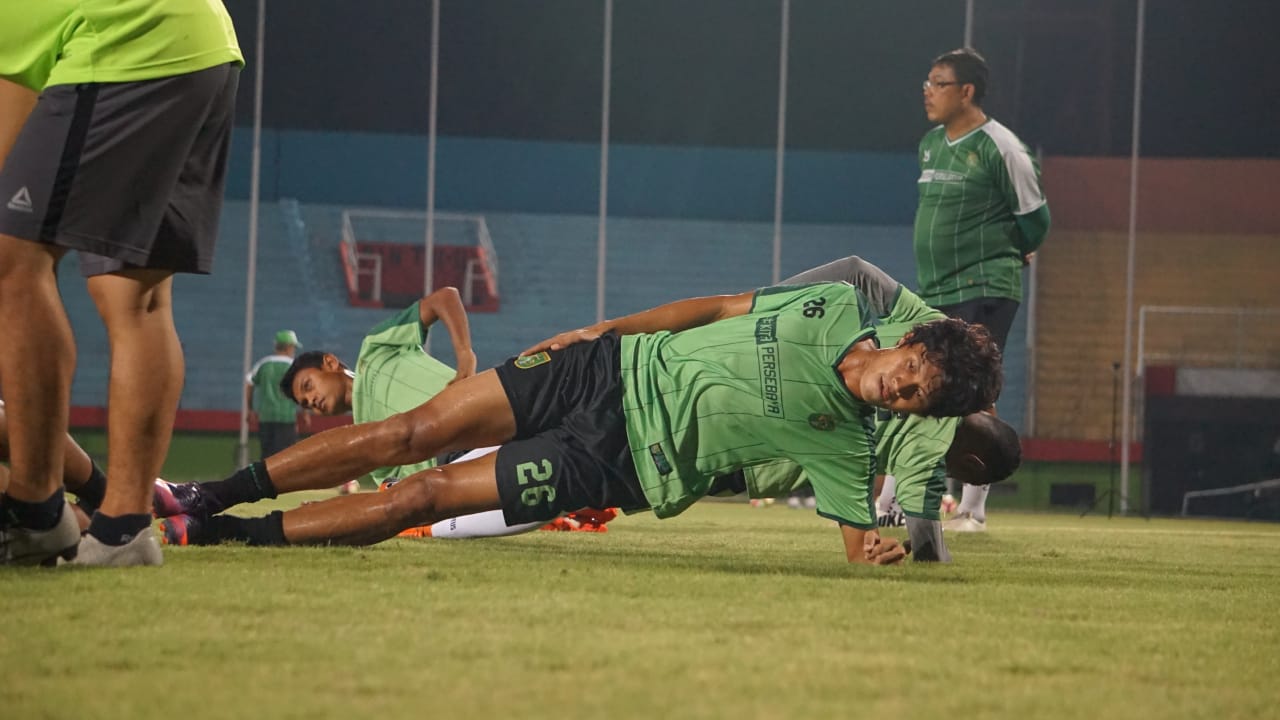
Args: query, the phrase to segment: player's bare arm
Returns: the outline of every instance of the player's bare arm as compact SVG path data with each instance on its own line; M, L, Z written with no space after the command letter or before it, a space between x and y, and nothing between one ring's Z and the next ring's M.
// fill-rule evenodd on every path
M895 538L881 538L876 530L863 530L846 525L840 526L848 563L855 564L889 565L902 563L906 556L906 551Z
M594 340L609 332L625 335L666 331L676 332L709 324L716 321L745 314L750 311L755 293L751 291L739 294L698 297L674 302L620 318L608 320L582 328L561 333L532 346L520 354L525 356L548 350L558 350L573 344Z
M463 304L456 288L450 286L441 288L424 297L419 304L420 319L424 326L430 326L438 320L443 323L449 334L455 352L457 371L452 383L475 374L477 362L472 346L468 318Z

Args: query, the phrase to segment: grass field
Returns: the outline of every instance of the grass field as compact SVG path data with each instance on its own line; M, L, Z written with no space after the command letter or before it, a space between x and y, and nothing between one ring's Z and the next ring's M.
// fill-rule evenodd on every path
M1274 718L1280 703L1280 525L1008 514L993 516L989 533L951 538L956 561L948 566L848 567L835 528L807 511L705 502L673 521L637 516L617 519L606 534L541 532L514 538L471 541L400 540L365 549L176 548L167 550L165 568L125 571L0 569L0 716L7 718L560 718L584 717L827 718L861 716L991 718Z

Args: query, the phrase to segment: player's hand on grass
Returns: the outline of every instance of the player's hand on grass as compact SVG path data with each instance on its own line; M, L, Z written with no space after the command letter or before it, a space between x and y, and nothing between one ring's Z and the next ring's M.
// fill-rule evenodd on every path
M870 545L866 550L867 560L873 564L882 565L900 564L906 557L906 550L898 540L893 538L881 538L876 534L874 545ZM867 538L871 537L873 533L868 533Z
M579 329L563 332L528 348L521 353L522 357L532 355L544 351L559 350L574 344L592 341L599 338L604 332L597 326L593 325Z
M476 371L477 361L474 351L468 350L458 354L457 361L457 371L453 379L448 382L450 384L474 375Z

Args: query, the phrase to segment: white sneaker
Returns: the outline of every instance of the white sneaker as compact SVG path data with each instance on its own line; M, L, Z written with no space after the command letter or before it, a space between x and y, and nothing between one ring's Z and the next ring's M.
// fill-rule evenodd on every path
M113 567L138 566L163 566L163 554L152 529L149 525L145 530L123 545L117 546L106 545L87 533L81 540L78 552L74 560L66 564L82 566Z
M63 511L58 523L48 530L34 530L18 527L10 527L0 532L0 564L25 565L53 565L60 559L74 557L80 537L80 529L76 516L69 503L64 503Z
M986 521L975 519L969 511L961 514L942 523L943 531L962 532L986 532Z

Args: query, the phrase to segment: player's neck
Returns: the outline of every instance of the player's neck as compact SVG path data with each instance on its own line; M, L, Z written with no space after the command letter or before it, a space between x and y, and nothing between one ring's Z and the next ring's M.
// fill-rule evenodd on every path
M966 135L987 122L988 118L979 106L969 106L966 110L950 120L944 125L946 136L949 141L954 141Z
M860 385L862 377L868 366L870 361L879 350L873 340L867 339L855 344L844 356L836 368L849 392L860 401L867 402L862 396Z

